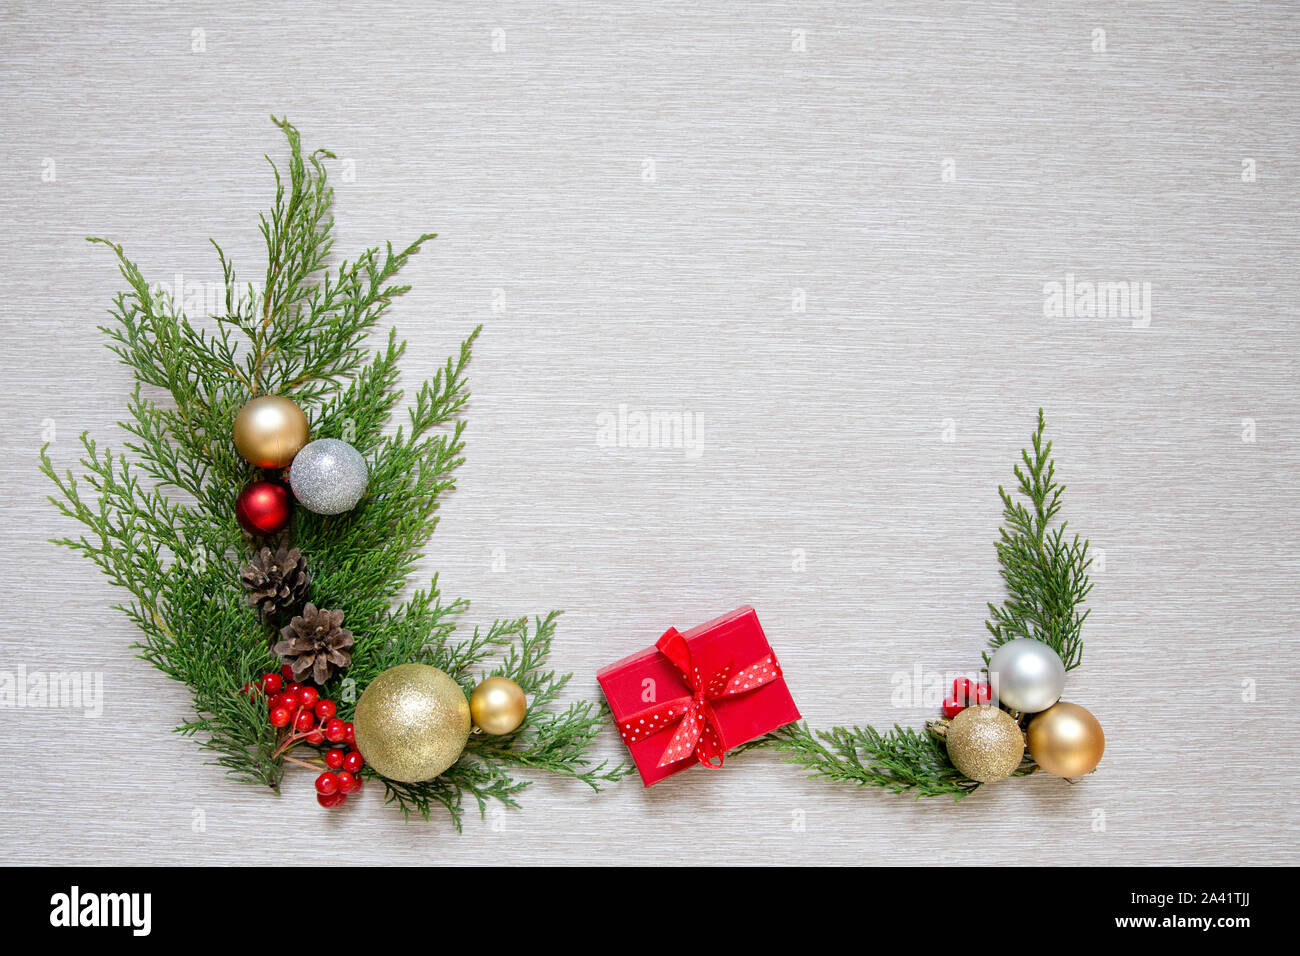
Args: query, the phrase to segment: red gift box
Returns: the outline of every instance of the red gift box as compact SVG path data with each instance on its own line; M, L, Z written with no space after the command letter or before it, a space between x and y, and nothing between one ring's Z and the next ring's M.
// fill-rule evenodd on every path
M800 714L781 675L781 670L752 607L746 606L682 633L670 628L654 647L638 652L601 670L597 677L646 787L698 763L720 768L724 752L800 718Z

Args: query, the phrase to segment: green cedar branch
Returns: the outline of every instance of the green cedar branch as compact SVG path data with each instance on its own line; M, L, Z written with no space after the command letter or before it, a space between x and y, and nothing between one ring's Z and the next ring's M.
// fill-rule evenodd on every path
M428 817L435 807L443 807L460 828L463 818L465 793L473 797L482 816L490 799L515 807L517 794L528 786L528 781L515 780L512 770L545 771L574 779L597 791L629 774L633 768L627 763L593 762L587 751L610 718L605 707L588 700L571 701L561 706L560 698L571 677L546 668L559 614L553 611L541 619L496 620L486 631L476 630L471 639L455 646L435 642L424 649L422 659L457 677L467 693L486 676L501 675L518 682L529 698L529 717L519 729L507 735L472 734L462 757L451 769L433 781L411 784L385 781L386 799L407 814ZM508 648L503 661L489 671L473 672L487 663L499 645Z
M872 727L835 727L827 731L811 732L804 722L785 726L741 749L768 746L782 754L784 761L804 767L810 776L858 786L882 788L895 793L914 792L916 796L949 796L959 800L981 785L963 776L950 762L943 742L928 732L920 732L897 725L883 734Z
M404 396L398 384L404 345L394 330L373 350L366 342L396 297L408 290L397 274L433 235L422 235L404 248L373 247L330 270L334 231L324 149L304 156L298 131L285 120L272 118L287 138L290 158L283 171L268 157L276 183L272 209L259 220L268 255L263 287L241 286L233 264L214 241L225 291L225 312L192 320L175 299L152 286L119 244L92 238L112 251L127 289L113 298L104 332L109 347L137 382L128 400L124 448L117 453L82 435L81 475L56 470L47 445L40 452L40 468L55 486L50 501L84 531L55 541L84 555L131 598L117 606L138 629L137 654L190 689L194 714L176 730L196 740L231 777L279 787L284 767L261 700L247 700L240 688L276 667L268 627L244 601L237 577L253 546L233 517L238 491L261 474L238 455L230 439L233 417L252 396L283 394L305 408L315 437L342 437L366 456L371 476L366 497L347 515L324 517L298 508L287 536L309 559L314 604L342 608L356 640L352 665L323 689L349 717L360 689L386 668L410 661L425 661L452 673L468 692L476 669L490 667L520 682L531 699L528 719L516 733L495 739L475 735L462 760L438 780L413 786L385 780L388 801L422 816L441 806L459 827L465 806L512 805L529 782L516 772L545 771L576 779L596 789L629 773L631 766L594 763L587 754L605 720L598 704L560 700L568 678L546 668L557 617L507 619L458 637L456 620L469 608L465 600L442 601L436 580L401 599L439 517L440 498L455 487L454 472L463 463L467 368L479 329L472 330L453 357L416 391L407 422L386 435L390 418Z
M999 487L1004 519L996 549L1008 595L1000 608L990 604L991 619L987 623L993 648L1013 639L1027 637L1042 641L1056 650L1069 670L1078 665L1082 657L1081 627L1088 614L1080 608L1090 591L1088 542L1075 535L1067 537L1065 521L1057 524L1064 487L1056 479L1051 443L1044 441L1045 415L1040 408L1030 450L1024 449L1014 470L1020 495L1028 501L1028 507ZM803 723L787 725L738 749L774 748L787 762L802 766L812 777L918 796L948 796L958 800L982 786L961 774L951 763L942 736L929 729L918 731L896 725L883 733L872 727L837 727L814 733ZM1028 754L1012 776L1027 776L1038 769Z
M1020 495L1029 501L1028 507L1000 486L998 491L1003 504L1003 524L996 550L1007 595L1001 607L989 603L990 618L986 623L993 648L1021 637L1042 641L1058 653L1068 671L1080 665L1082 658L1081 628L1090 611L1080 610L1092 588L1088 573L1091 563L1087 541L1066 533L1068 521L1053 525L1059 513L1064 486L1056 480L1051 441L1044 442L1045 418L1040 407L1031 449L1021 450L1022 463L1014 467Z

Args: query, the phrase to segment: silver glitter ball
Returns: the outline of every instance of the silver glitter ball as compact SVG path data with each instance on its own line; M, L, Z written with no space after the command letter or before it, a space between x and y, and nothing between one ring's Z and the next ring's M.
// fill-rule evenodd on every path
M1013 710L1025 713L1036 713L1047 709L1058 701L1064 689L1065 668L1058 654L1044 643L1031 638L1021 638L1009 642L999 647L989 659L988 670L993 698Z
M347 511L354 507L366 491L368 480L368 470L365 460L355 448L346 442L331 438L323 438L308 443L295 456L290 467L290 483L296 499L308 510L318 514L332 515Z

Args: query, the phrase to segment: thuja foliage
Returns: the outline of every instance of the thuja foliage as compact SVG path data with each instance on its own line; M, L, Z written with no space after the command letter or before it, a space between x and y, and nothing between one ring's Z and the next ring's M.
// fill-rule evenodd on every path
M949 796L960 798L980 785L964 776L951 764L942 740L927 730L919 731L897 725L883 733L872 727L834 727L826 731L811 731L805 723L793 723L773 732L745 747L771 747L782 753L786 761L804 767L812 777L884 789L897 793L912 791L918 796Z
M1089 612L1080 610L1092 586L1087 572L1091 563L1087 541L1067 534L1068 521L1053 524L1058 516L1065 486L1056 481L1051 442L1043 442L1045 423L1041 408L1031 447L1021 450L1022 462L1014 467L1019 495L1028 502L1028 506L999 486L999 494L1003 504L1003 523L996 549L1007 594L1001 607L989 603L990 618L986 623L992 648L1018 638L1032 638L1045 643L1058 653L1068 671L1078 666L1082 659L1081 628Z
M1056 479L1051 442L1044 442L1045 420L1041 408L1030 447L1021 451L1021 463L1014 467L1019 499L999 486L1004 519L996 549L1007 594L1001 606L989 603L990 619L986 622L992 648L1020 637L1038 639L1056 650L1069 670L1080 664L1082 653L1080 631L1088 612L1080 609L1090 590L1088 543L1066 533L1066 522L1057 523L1064 487ZM787 761L804 767L814 777L920 796L948 796L959 800L981 785L961 774L950 761L942 735L928 727L922 732L896 725L883 733L870 726L811 731L805 722L786 726L749 746L773 746ZM1027 754L1014 775L1023 777L1037 769Z
M389 802L421 817L442 806L459 827L464 809L494 800L512 806L528 782L515 773L528 768L566 775L597 789L631 769L592 762L587 753L605 718L591 701L560 702L568 677L546 667L558 615L494 621L465 635L456 629L468 602L442 599L436 580L405 598L409 577L438 521L439 503L463 460L467 369L477 328L437 373L415 391L404 425L386 428L404 393L397 385L404 344L392 330L376 349L367 340L395 297L408 290L395 277L433 235L423 235L404 248L370 248L330 269L333 189L326 182L326 149L304 155L297 129L276 119L289 144L287 171L267 157L275 176L275 203L259 224L268 254L263 288L239 285L233 265L214 241L225 284L225 313L193 322L173 299L153 288L119 245L93 238L114 252L127 289L113 299L107 344L137 379L121 425L130 436L118 453L83 435L82 476L57 471L45 447L40 467L58 488L50 501L86 528L80 536L55 541L83 554L131 596L118 606L141 632L138 655L191 690L194 715L177 729L195 738L232 777L278 788L284 768L262 699L247 699L240 688L279 665L269 648L273 631L245 601L237 573L260 542L247 538L235 519L234 498L249 481L264 475L238 456L231 437L234 416L247 401L260 394L285 395L305 409L313 437L343 438L364 454L371 473L366 497L346 515L320 516L299 508L284 537L306 555L312 572L311 599L317 606L343 609L356 641L351 666L323 688L348 720L356 697L379 672L403 662L422 661L449 672L467 691L487 674L502 674L521 684L530 699L529 717L516 732L503 736L472 735L463 758L438 779L413 785L381 779Z

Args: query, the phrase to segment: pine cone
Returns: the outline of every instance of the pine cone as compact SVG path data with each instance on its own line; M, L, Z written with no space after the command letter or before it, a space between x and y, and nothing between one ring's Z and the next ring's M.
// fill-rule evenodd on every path
M240 580L249 593L246 597L248 606L258 608L264 616L270 616L278 612L296 607L305 600L311 579L306 560L298 549L287 550L282 547L273 553L269 547L264 547L241 572Z
M354 639L350 631L341 627L344 611L319 609L307 602L301 615L293 617L288 625L281 629L282 640L271 649L285 662L290 665L294 681L300 682L310 677L322 687L337 670L349 666Z

